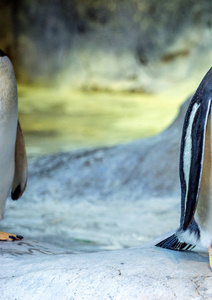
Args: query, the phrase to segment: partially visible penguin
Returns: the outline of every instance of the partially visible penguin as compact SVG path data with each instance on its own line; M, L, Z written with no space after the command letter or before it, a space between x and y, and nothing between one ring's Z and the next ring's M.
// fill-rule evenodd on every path
M20 124L18 120L18 112L17 89L16 80L12 64L10 60L4 52L0 49L0 219L3 219L6 200L10 193L13 200L16 200L21 197L25 189L27 181L27 161L24 140ZM0 241L10 241L22 239L22 236L3 232L0 231Z
M212 175L212 132L211 128L212 124L212 115L211 111L212 99L212 67L203 79L194 95L189 106L185 117L182 135L179 171L180 175L181 189L181 215L180 226L176 233L155 245L160 247L175 250L190 250L198 245L208 249L211 269L212 267Z

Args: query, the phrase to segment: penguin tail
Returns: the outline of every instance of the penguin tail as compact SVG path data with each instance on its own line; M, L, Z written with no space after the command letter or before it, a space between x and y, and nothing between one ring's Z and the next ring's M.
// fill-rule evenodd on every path
M167 249L175 250L176 251L187 250L191 250L196 246L185 242L181 242L178 237L177 234L174 234L156 244L155 246Z

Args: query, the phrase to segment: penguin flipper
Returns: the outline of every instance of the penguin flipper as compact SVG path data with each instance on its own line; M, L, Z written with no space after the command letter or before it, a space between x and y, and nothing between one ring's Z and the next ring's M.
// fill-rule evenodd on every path
M181 227L184 231L188 228L192 221L194 216L197 204L201 180L203 166L204 154L205 139L206 131L206 126L208 121L211 107L211 94L205 92L201 98L197 90L192 100L187 112L185 119L183 131L181 147L180 164L180 172L181 190L182 198Z
M21 128L20 123L18 120L17 129L16 141L15 150L15 170L13 182L12 186L11 197L14 201L21 197L26 187L27 181L27 159L23 134Z
M191 250L196 246L191 244L179 241L177 234L174 234L163 240L157 244L155 246L163 248L168 249L179 251L186 250Z

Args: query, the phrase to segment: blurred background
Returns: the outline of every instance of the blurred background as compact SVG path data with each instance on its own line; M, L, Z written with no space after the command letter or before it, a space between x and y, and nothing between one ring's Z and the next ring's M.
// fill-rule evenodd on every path
M212 3L208 1L176 0L171 1L141 0L110 0L106 1L94 0L44 0L40 1L22 0L1 0L0 5L0 31L1 47L11 59L14 65L18 83L20 119L26 140L28 154L35 155L103 145L112 145L157 134L171 123L175 116L179 106L195 89L202 77L211 66L212 56Z
M180 105L195 91L201 80L212 64L212 2L205 0L200 1L190 0L110 0L106 1L94 0L1 0L0 5L0 47L13 61L18 84L19 102L19 115L26 142L29 164L28 186L20 201L8 201L5 218L1 223L1 229L7 232L17 232L26 238L44 241L67 248L85 251L93 251L138 246L169 230L176 229L179 224L180 212L180 190L178 174L178 166L181 129L188 103L183 105L178 118L163 134L154 136L171 124L177 114ZM122 144L127 144L118 147L87 150L82 149L104 146ZM151 135L156 137L140 140ZM60 153L55 155L42 155L42 154ZM135 143L126 143L134 140L139 140ZM68 151L81 149L75 152Z

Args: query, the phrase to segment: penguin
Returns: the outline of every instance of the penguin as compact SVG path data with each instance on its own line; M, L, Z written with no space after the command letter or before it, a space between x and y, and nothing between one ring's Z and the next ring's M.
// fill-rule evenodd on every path
M24 139L19 120L18 119L18 106L17 87L15 75L12 63L6 54L0 49L0 219L3 219L6 201L10 194L13 200L16 200L21 197L26 187L27 181L27 160ZM0 231L0 241L10 241L19 240L23 238L22 236L3 232Z
M182 134L180 155L179 170L181 189L181 211L180 226L173 235L155 245L166 249L179 250L191 250L197 245L209 250L209 264L212 269L212 180L211 176L212 160L212 133L211 129L212 123L211 107L212 97L212 67L204 77L192 98L185 116Z

